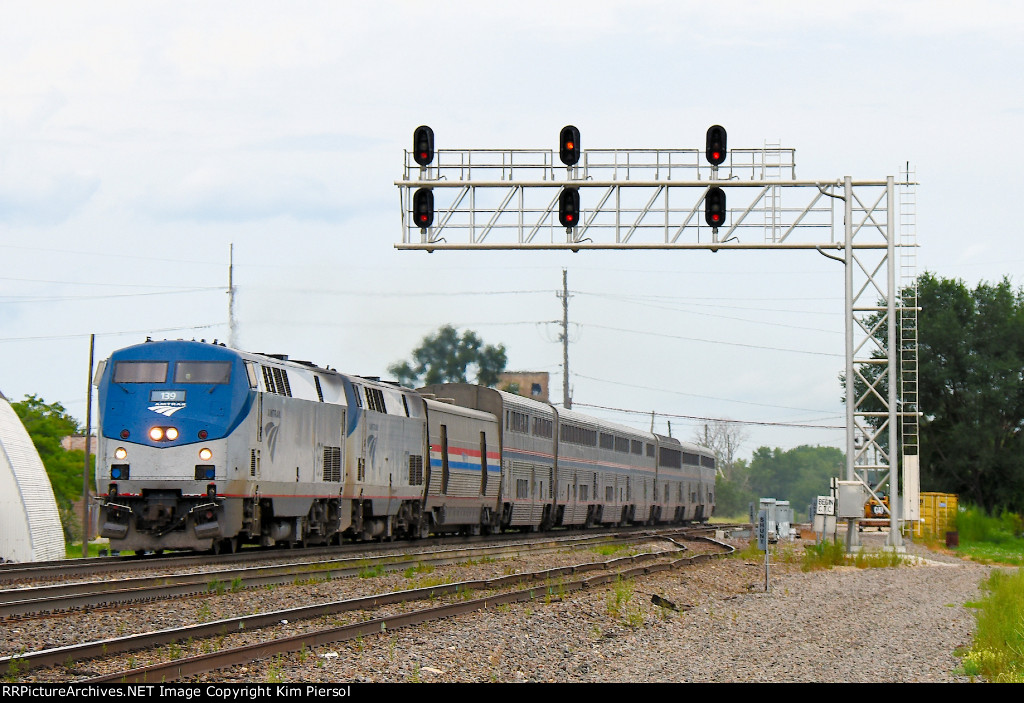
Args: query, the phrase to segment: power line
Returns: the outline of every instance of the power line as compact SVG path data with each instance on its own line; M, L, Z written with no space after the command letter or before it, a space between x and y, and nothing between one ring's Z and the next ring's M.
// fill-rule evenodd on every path
M467 291L454 291L450 292L436 291L418 291L414 293L407 292L385 291L379 292L363 290L354 291L317 289L291 288L266 288L246 286L240 286L239 289L262 293L299 293L305 295L322 295L381 298L386 297L467 297L536 294L552 294L552 289L535 290Z
M223 287L201 287L196 288L167 291L158 291L112 294L98 295L65 295L43 296L24 296L6 295L0 296L0 303L18 304L48 302L56 302L79 301L109 299L129 297L143 297L184 294L188 294L200 292L223 291Z
M737 420L725 418L717 418L691 415L668 413L654 411L655 416L684 419L705 422L718 422L731 424L765 426L801 428L806 429L813 429L834 430L845 429L845 425L821 425L798 423L793 423L762 421ZM648 417L652 415L652 411L647 411L627 409L578 402L574 404L579 406Z
M199 330L222 327L225 323L216 323L194 326L165 328L157 329L147 329L141 330L95 333L97 337L105 337L122 336L132 334L151 334L182 331ZM7 342L32 341L70 339L89 336L89 333L73 334L1 338L0 343Z
M830 357L843 358L844 355L824 352L818 352L809 350L784 348L750 344L681 336L643 330L633 330L602 325L590 324L582 324L580 326L628 333L699 342L764 350L777 351L789 353L796 353Z
M695 394L661 388L652 387L635 384L630 384L591 377L575 373L576 377L608 384L622 386L635 389L663 392L670 394L715 401L733 403L775 409L827 414L833 411L767 404Z
M137 288L141 287L152 288L162 288L183 289L191 287L176 285L163 285L148 283L119 283L106 281L102 282L38 279L0 276L0 281L9 281L33 283L40 283L73 286L104 287Z

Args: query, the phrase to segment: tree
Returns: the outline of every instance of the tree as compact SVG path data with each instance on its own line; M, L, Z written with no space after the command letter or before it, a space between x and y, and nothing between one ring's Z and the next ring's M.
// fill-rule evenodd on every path
M34 395L26 395L25 399L11 404L32 440L46 471L52 487L66 538L74 539L80 527L80 521L73 511L73 502L82 499L84 454L82 450L66 451L60 441L65 437L81 433L80 423L68 414L59 402L48 404L41 398Z
M1006 508L1020 513L1024 508L1024 364L1024 290L1014 290L1007 278L994 285L981 282L972 292L961 280L940 279L927 272L919 278L919 366L921 421L921 489L960 494L961 500L981 506L990 514Z
M748 435L738 423L722 420L712 420L704 425L703 429L696 429L693 442L710 450L715 454L717 472L732 481L732 473L736 460L736 455L743 442L747 439Z
M971 291L962 280L943 279L927 272L919 276L917 298L920 311L918 322L918 406L901 408L905 411L920 411L921 490L957 493L963 502L981 506L990 514L1005 509L1021 512L1024 505L1024 381L1024 290L1014 290L1007 278L996 284L981 283ZM868 367L863 374L883 398L887 392L887 378L876 378L879 371ZM877 315L866 322L880 340L887 338L887 324ZM874 395L868 395L863 410L882 410ZM859 378L854 390L862 396L867 387ZM887 433L882 433L880 444L887 446ZM883 419L871 420L878 428Z
M720 473L716 476L715 499L715 514L719 516L734 517L747 516L750 503L755 502L758 497L749 487L749 467L746 461L742 459L737 459L732 464L728 474Z
M819 495L827 494L831 478L843 475L845 468L845 455L839 448L803 445L790 450L774 449L762 446L753 455L749 469L749 484L756 496L788 500L798 515Z
M748 479L748 467L745 461L736 458L736 454L748 435L739 424L721 420L712 420L701 429L694 430L693 442L714 452L716 463L715 499L715 510L717 515L734 516L746 515L749 504L757 498L750 489Z
M468 330L460 336L455 328L445 324L434 335L426 336L412 354L412 361L402 361L389 366L388 370L401 383L408 386L425 385L449 382L468 382L467 372L471 365L476 368L476 383L486 386L495 386L507 363L505 345L485 345L475 331Z

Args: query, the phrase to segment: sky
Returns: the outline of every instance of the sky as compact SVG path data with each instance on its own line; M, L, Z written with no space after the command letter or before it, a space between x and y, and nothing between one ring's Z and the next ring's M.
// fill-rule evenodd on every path
M510 370L549 371L554 401L562 398L559 289L566 269L570 293L570 383L575 410L690 440L710 418L742 421L742 457L759 447L843 446L843 266L814 252L425 252L395 250L403 235L398 180L416 125L431 125L439 149L554 149L563 124L580 127L584 148L701 148L708 125L724 125L731 149L776 144L795 149L798 178L824 180L897 178L908 162L917 182L918 268L972 284L1004 278L1024 286L1013 183L1024 160L1024 6L1011 2L692 2L685 0L551 2L32 2L0 0L0 391L13 401L34 393L85 422L90 334L96 334L96 359L146 338L228 339L228 253L233 244L238 346L249 351L283 353L356 374L381 376L444 323L477 331L486 343L506 345Z

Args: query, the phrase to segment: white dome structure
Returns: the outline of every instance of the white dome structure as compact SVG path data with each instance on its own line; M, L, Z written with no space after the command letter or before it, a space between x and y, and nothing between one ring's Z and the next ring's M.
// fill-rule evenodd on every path
M31 439L14 410L4 396L0 392L0 559L18 562L43 561L65 558L65 543L54 494L46 471Z

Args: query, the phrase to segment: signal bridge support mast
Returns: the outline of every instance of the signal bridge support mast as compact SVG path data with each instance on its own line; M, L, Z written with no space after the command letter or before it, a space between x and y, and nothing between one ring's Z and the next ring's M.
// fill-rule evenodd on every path
M906 236L907 218L897 219L896 179L854 180L850 177L806 180L796 178L795 150L778 147L726 149L726 130L717 124L708 130L705 153L697 149L581 149L579 130L569 125L560 131L558 149L434 149L433 131L423 125L414 132L414 149L405 153L403 177L395 182L401 195L403 235L398 250L615 250L815 250L845 266L846 480L860 480L875 499L884 485L889 487L890 546L901 546L899 518L901 429L909 418L917 419L916 379L897 378L904 369L917 369L917 336L899 329L910 317L899 292L915 282L903 256L901 289L896 286L897 247L916 247L916 239ZM848 547L858 544L856 521L848 526ZM916 470L907 491L916 496Z

